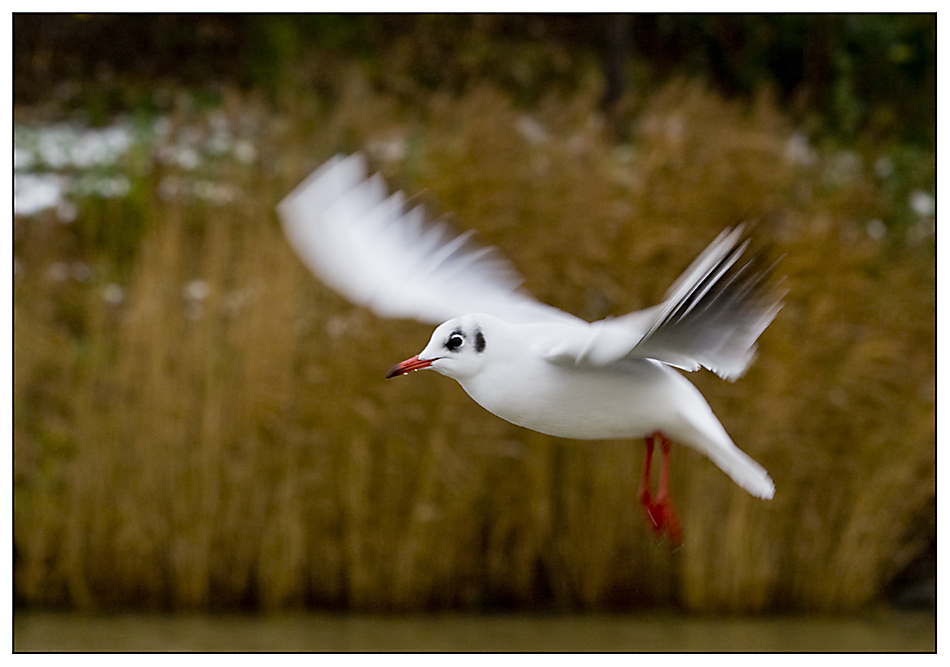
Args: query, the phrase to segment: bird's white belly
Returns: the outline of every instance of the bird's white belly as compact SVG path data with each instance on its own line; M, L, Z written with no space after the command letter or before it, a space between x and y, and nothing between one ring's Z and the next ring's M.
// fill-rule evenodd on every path
M540 360L534 367L516 377L498 373L485 372L462 385L471 397L486 409L509 422L550 435L575 439L603 439L643 437L657 430L664 430L672 423L675 405L668 394L675 380L669 380L669 374L675 372L646 361L621 369L559 367Z

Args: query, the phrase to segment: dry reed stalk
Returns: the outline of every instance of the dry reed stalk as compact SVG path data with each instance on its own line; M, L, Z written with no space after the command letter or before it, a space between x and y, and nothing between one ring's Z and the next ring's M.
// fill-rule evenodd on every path
M597 96L589 92L567 106L550 99L534 112L546 126L547 140L533 145L516 130L522 114L489 88L431 102L425 121L394 122L394 101L376 96L357 76L322 123L298 116L254 172L233 174L249 197L216 210L156 198L145 207L146 234L120 307L103 302L100 287L55 285L35 271L21 278L15 300L15 527L17 597L30 604L204 608L250 605L272 610L312 605L371 610L552 604L561 608L603 609L676 604L695 611L844 610L866 603L915 551L914 522L931 507L934 493L934 270L931 257L919 249L890 250L861 236L849 210L866 210L875 199L864 185L827 193L783 157L789 129L766 98L747 111L682 82L647 100L630 158L619 157L591 116ZM674 277L723 226L763 214L762 233L776 238L790 290L786 308L762 338L759 361L733 386L701 373L693 375L739 446L764 463L777 481L777 498L767 504L749 497L700 456L677 447L673 485L688 539L677 553L653 542L635 500L643 446L635 442L574 443L511 427L477 408L456 385L434 375L384 383L384 370L425 344L428 327L376 320L319 285L293 258L273 218L273 204L312 166L339 148L365 146L396 133L410 137L403 159L383 166L398 184L510 255L538 297L589 318L617 315L656 302ZM63 252L40 226L23 232L24 264L52 262Z

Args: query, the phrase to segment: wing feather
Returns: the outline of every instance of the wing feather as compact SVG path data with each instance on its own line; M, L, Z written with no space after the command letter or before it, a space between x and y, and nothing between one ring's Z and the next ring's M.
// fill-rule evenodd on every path
M773 281L775 264L767 265L764 251L755 252L743 263L742 256L750 245L749 239L743 239L743 227L723 231L673 284L662 302L656 306L620 317L592 323L587 331L579 331L558 342L547 351L546 356L552 363L603 366L631 359L652 359L689 371L704 367L729 380L738 378L754 359L757 339L780 310L783 293Z
M422 207L408 209L401 191L389 196L384 180L378 174L368 178L364 156L357 154L348 157L336 156L315 171L277 206L286 236L303 263L320 279L352 302L368 308L381 317L414 319L436 325L459 315L484 312L514 324L548 322L587 324L578 318L540 302L520 288L522 277L496 249L480 247L471 240L472 232L456 235L443 223L427 224Z

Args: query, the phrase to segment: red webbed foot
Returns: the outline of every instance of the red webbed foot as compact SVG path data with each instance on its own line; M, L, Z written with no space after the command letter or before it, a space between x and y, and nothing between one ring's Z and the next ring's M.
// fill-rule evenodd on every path
M654 534L661 538L666 534L673 546L678 546L682 543L683 533L680 522L672 505L669 492L669 473L671 441L659 431L646 438L646 458L643 476L638 494L638 498L645 510ZM658 438L661 442L663 456L658 493L655 498L651 496L649 489L650 470L655 442Z

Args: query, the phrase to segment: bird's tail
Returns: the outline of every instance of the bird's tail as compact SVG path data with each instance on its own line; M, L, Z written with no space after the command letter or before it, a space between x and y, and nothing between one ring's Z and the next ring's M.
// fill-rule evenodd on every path
M728 434L701 395L683 376L675 373L685 390L680 393L679 419L668 435L677 440L692 447L706 456L738 485L755 497L769 499L773 497L775 489L774 483L763 467L735 445ZM688 394L692 395L692 400L688 399Z
M705 452L709 459L714 463L737 484L755 497L766 499L771 499L774 495L775 487L772 480L764 468L730 441L728 447L720 443Z

